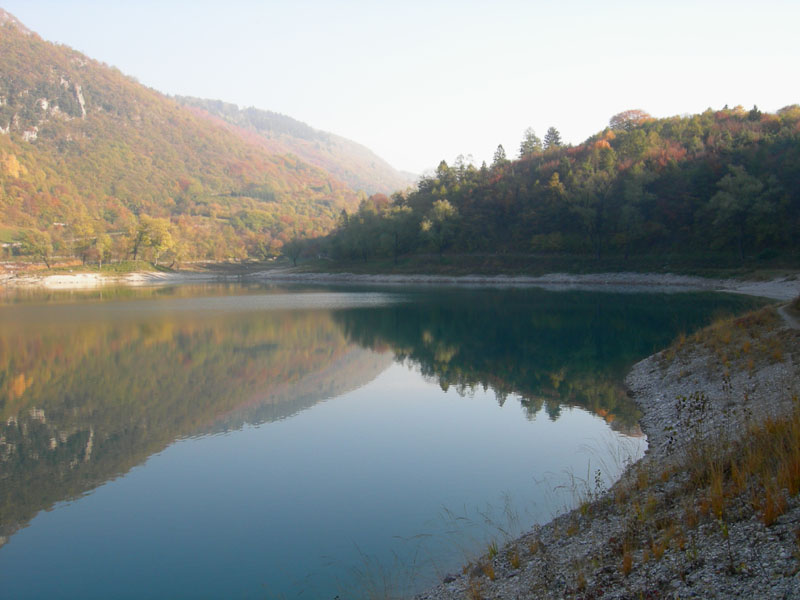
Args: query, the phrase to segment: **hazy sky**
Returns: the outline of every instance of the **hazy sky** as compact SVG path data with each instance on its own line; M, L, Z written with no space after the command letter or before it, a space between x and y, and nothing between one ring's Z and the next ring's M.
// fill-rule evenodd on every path
M541 137L551 124L557 127L566 141L577 144L603 128L614 113L638 107L660 117L737 105L771 111L800 101L800 46L798 42L799 0L725 1L529 1L493 0L448 2L404 0L367 1L145 0L0 0L0 5L47 40L63 43L115 67L163 93L200 96L276 111L365 144L396 167L419 173L463 153L488 162L500 142L510 156L517 154L523 131L531 125Z

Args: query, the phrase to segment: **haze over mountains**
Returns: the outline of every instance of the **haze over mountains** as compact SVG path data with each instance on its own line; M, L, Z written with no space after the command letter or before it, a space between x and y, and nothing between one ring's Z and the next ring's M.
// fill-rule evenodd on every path
M46 42L20 24L12 15L0 9L0 238L7 243L27 230L43 233L58 252L82 239L87 252L76 251L86 260L88 252L120 255L142 237L141 253L162 260L243 258L247 255L265 257L295 237L315 236L331 228L342 210L358 206L358 189L390 191L407 180L364 147L285 118L253 109L241 112L248 118L235 126L206 110L191 109L125 75L66 46ZM106 233L113 238L107 248L88 247Z
M329 172L356 190L363 190L369 194L378 193L388 194L407 187L415 182L417 175L398 171L373 152L362 145L337 135L316 129L302 122L285 115L252 107L241 109L236 105L222 101L176 96L178 102L193 109L198 114L215 120L220 119L248 139L252 139L274 154L293 154L305 161ZM257 134L256 138L247 134Z

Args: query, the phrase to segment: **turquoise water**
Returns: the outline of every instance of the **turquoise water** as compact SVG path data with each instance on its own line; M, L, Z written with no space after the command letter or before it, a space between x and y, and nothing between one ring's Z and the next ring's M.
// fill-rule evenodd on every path
M286 598L383 597L416 591L485 551L487 545L547 520L576 498L570 482L592 489L597 470L607 485L646 445L637 425L638 412L625 395L620 379L632 363L723 312L737 312L760 303L752 299L712 294L609 294L528 290L290 288L206 286L7 298L0 308L0 528L0 587L8 598Z

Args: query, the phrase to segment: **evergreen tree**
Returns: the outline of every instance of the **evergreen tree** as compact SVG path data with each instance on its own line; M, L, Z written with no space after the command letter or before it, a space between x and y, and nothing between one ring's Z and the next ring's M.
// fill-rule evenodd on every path
M533 129L529 127L525 132L520 147L519 157L522 158L529 157L542 151L542 142Z
M544 148L548 149L561 146L562 144L561 137L559 131L555 127L551 126L547 131L544 138Z
M494 154L492 165L493 168L501 165L507 162L506 153L501 143L497 148Z

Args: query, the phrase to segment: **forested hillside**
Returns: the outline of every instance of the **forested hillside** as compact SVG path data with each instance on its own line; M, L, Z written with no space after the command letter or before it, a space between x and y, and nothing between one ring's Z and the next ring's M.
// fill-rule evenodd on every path
M414 175L399 172L366 147L343 137L313 128L304 123L282 114L252 108L240 109L237 105L215 100L209 100L187 97L176 97L177 101L193 109L199 115L226 123L231 130L262 146L270 152L281 154L292 154L309 163L329 172L356 190L362 190L369 194L376 193L389 193L406 188L414 182Z
M293 156L276 155L195 114L166 97L128 77L65 46L52 44L19 26L6 12L0 30L0 241L17 244L15 250L47 258L52 254L74 254L87 261L134 255L162 261L196 258L217 260L248 256L266 257L297 236L313 237L330 229L341 210L357 203L357 195L334 176Z
M710 254L734 264L744 260L777 258L798 262L800 244L800 105L791 105L771 114L735 107L689 116L655 119L638 109L614 115L605 129L574 148L562 144L557 130L551 127L543 141L531 130L526 131L516 159L510 160L499 146L491 165L478 168L459 159L453 166L442 161L432 176L422 178L413 192L391 196L376 195L361 203L358 212L342 214L337 231L328 239L331 255L347 260L399 256L410 253L504 253L581 255L601 259L612 255L622 260L645 253L677 253L702 259Z

